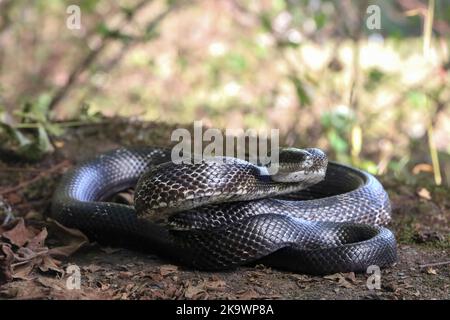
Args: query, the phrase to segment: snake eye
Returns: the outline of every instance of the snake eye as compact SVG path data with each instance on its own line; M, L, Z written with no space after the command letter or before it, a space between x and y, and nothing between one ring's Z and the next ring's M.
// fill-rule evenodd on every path
M311 167L320 169L318 168L326 167L328 163L328 159L325 153L321 150L317 148L307 148L305 149L304 149L308 154L311 160Z

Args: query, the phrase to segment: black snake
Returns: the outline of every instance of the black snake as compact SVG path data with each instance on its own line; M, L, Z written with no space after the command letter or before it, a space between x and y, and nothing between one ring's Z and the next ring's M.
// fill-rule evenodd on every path
M280 167L277 175L269 176L262 168L241 160L227 158L226 162L203 160L196 164L176 164L171 161L171 150L162 148L140 147L118 149L95 157L77 166L65 174L55 192L52 203L52 216L62 224L82 230L93 240L114 245L130 245L152 250L158 254L196 268L207 270L229 269L243 264L260 263L293 271L315 274L356 271L365 271L369 265L387 266L396 262L396 243L393 233L382 226L389 222L391 209L388 195L375 177L357 169L328 161L322 152L316 149L280 153ZM104 201L113 194L136 185L135 206Z

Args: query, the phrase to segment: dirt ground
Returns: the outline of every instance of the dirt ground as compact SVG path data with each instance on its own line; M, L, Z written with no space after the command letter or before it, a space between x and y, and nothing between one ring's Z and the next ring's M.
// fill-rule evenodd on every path
M274 270L261 265L240 268L229 272L200 272L172 264L153 255L121 248L104 247L89 241L78 232L58 225L48 219L50 198L61 174L80 160L102 151L122 145L138 144L157 145L166 145L170 138L171 126L136 123L132 125L120 122L89 126L67 132L65 136L55 139L56 151L41 162L32 164L0 163L0 210L5 218L9 205L15 217L24 217L25 224L19 218L0 228L1 237L0 249L0 298L7 299L396 299L450 299L450 192L448 188L434 186L429 178L420 179L415 184L406 184L393 177L383 177L382 181L390 195L393 207L393 222L389 226L397 236L399 260L395 266L381 271L381 288L369 290L367 284L370 274L338 274L319 277ZM80 289L76 288L76 279L78 269L80 273Z

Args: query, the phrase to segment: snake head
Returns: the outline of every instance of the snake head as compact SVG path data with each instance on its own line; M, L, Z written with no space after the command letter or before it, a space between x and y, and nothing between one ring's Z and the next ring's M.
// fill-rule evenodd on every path
M299 148L284 148L280 149L278 162L275 164L277 171L271 175L272 180L279 182L304 182L312 185L324 179L328 162L328 159L326 155L322 150L315 148L297 149Z

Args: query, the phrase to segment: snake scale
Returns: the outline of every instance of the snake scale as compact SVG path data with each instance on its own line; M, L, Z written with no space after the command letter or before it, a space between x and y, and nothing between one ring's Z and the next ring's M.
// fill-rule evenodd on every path
M149 146L117 149L97 156L78 165L64 175L54 194L51 211L54 219L67 226L80 229L91 239L111 245L136 247L151 251L178 263L205 270L223 270L249 264L260 263L301 273L324 274L339 272L365 272L369 265L388 266L396 261L396 240L391 231L384 227L390 220L391 209L388 195L375 177L361 170L328 161L320 149L307 149L291 152L280 153L280 171L272 177L260 167L241 160L228 158L226 162L204 160L197 164L176 164L171 161L171 150ZM105 201L114 194L129 187L135 187L135 206Z

